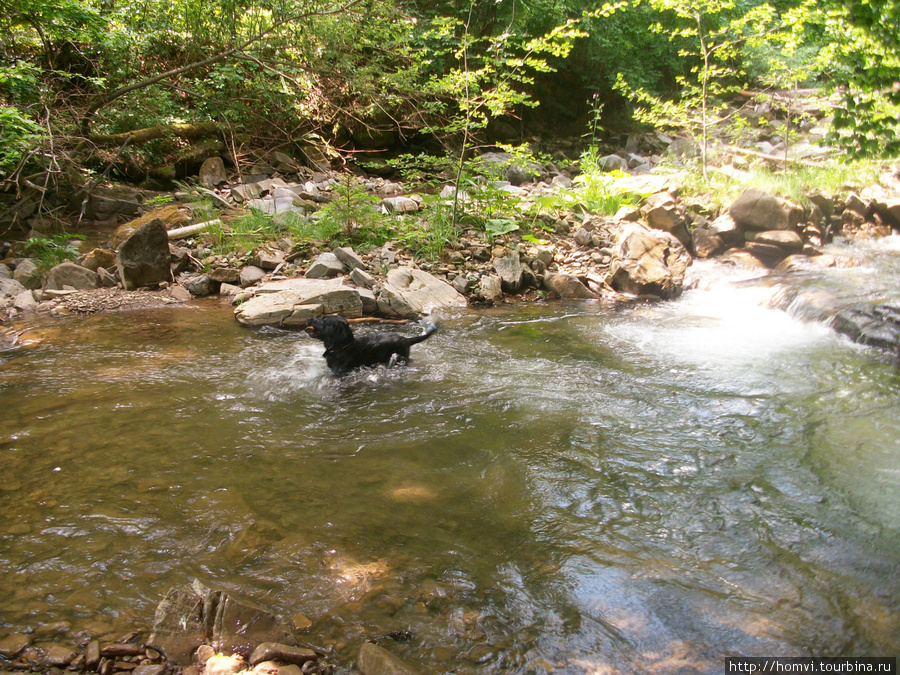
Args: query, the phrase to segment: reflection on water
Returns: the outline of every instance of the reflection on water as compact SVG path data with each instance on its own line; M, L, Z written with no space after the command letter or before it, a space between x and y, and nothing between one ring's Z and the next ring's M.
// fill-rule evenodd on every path
M436 336L414 348L411 367L361 373L339 381L326 374L319 344L296 332L240 329L221 308L120 314L53 324L33 345L0 355L0 608L0 633L25 627L52 636L119 632L148 623L166 588L198 577L290 616L300 611L314 621L308 640L333 646L349 661L363 639L409 629L414 639L389 646L396 654L437 671L616 673L721 672L726 655L896 655L900 648L900 531L900 384L896 368L880 355L761 305L758 288L717 284L686 293L681 301L614 311L587 304L519 307L445 317Z

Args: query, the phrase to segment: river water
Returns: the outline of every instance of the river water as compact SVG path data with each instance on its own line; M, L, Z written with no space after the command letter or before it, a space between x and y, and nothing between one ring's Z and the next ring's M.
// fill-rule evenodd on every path
M441 317L439 333L414 348L409 368L379 369L335 381L324 369L321 344L297 332L242 329L219 304L33 323L19 347L0 354L0 634L31 630L38 640L61 641L149 627L155 607L168 588L197 578L269 608L286 620L300 612L314 623L303 639L333 648L348 663L363 640L409 630L412 639L381 643L410 662L437 672L527 673L718 673L728 655L899 655L900 638L900 372L890 356L839 337L825 325L768 308L773 288L740 282L740 274L697 265L700 284L677 301L616 309L585 302L518 305ZM840 250L863 263L804 280L884 301L897 295L900 248L894 239Z

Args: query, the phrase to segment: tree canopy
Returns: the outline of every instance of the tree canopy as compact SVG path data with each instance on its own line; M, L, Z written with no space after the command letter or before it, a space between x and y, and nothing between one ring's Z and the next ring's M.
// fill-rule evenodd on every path
M653 100L660 111L688 104L703 111L703 122L680 119L680 124L704 127L729 93L738 89L809 84L831 88L840 95L832 138L860 156L900 154L896 117L900 96L900 10L894 0L854 3L777 0L626 0L602 6L583 0L416 1L399 0L4 0L0 23L0 180L21 179L25 165L48 161L38 146L47 139L88 139L162 124L214 122L228 129L232 137L272 147L296 144L311 136L348 149L382 145L386 134L403 142L441 130L447 138L474 124L524 115L528 107L542 103L557 120L547 128L585 133L591 120L601 126L626 121Z

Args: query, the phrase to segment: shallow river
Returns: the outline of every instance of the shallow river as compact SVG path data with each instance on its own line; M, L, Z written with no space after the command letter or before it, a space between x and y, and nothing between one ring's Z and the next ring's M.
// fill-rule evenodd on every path
M615 310L592 304L534 304L443 316L438 334L414 348L412 366L334 379L324 371L321 345L299 332L242 329L219 304L38 323L22 337L32 343L0 355L0 634L27 629L49 642L147 627L166 589L196 578L268 607L286 620L300 612L314 622L304 639L336 648L339 661L349 662L362 640L408 630L411 640L383 644L411 662L440 672L717 673L728 655L898 655L900 651L900 372L889 356L838 337L826 326L765 307L769 289L731 283L698 267L704 282L677 301ZM895 242L854 253L893 265L891 273L836 269L819 282L842 287L862 274L867 295L896 292L899 249Z

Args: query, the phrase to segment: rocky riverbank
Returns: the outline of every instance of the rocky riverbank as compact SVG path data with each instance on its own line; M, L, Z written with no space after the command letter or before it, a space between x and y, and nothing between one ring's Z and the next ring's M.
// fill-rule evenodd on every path
M12 633L0 638L0 673L41 673L45 675L88 673L107 675L337 675L357 672L363 675L413 675L416 671L388 650L372 641L363 642L353 663L338 665L331 651L303 642L297 636L309 627L309 620L297 614L289 624L281 621L267 610L196 582L189 586L170 589L157 607L152 628L116 638L85 638L75 643L34 641L25 633ZM383 636L384 640L408 640L410 635Z
M514 300L579 299L615 304L651 298L672 299L683 291L688 267L695 258L715 258L723 263L785 273L812 265L841 264L820 251L834 236L881 236L900 228L900 192L896 176L887 174L878 188L836 195L813 190L803 206L750 187L726 208L715 212L680 195L676 175L640 173L617 179L613 189L646 195L636 207L624 207L612 217L596 216L578 208L542 216L538 236L514 232L493 236L470 228L450 242L439 260L418 259L397 241L361 250L283 237L261 243L251 251L228 255L215 254L204 231L211 223L192 224L191 205L177 203L156 208L135 207L146 212L116 229L106 243L46 271L12 246L0 264L0 309L5 324L32 314L62 316L120 309L176 305L198 297L217 296L235 305L236 319L246 326L302 324L310 316L336 312L347 316L416 319L441 307L485 306ZM335 198L336 176L318 172L302 183L262 174L230 184L219 159L200 176L225 215L251 207L273 215L308 212ZM563 170L516 166L513 157L506 156L507 180L494 182L496 188L521 200L534 200L572 184ZM422 198L404 194L401 185L377 178L353 180L373 195L380 195L383 212L417 212ZM105 208L133 214L136 203L119 197L97 202ZM534 181L524 181L533 169Z

